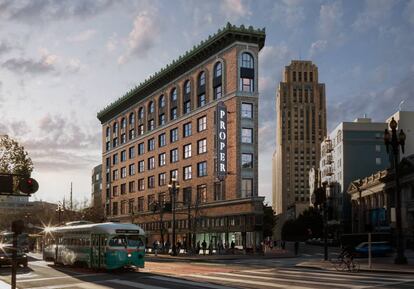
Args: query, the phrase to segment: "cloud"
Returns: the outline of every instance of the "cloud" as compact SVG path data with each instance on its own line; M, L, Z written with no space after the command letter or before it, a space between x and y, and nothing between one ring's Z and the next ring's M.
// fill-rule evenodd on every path
M72 42L82 42L86 41L90 39L96 34L96 30L90 29L89 29L73 35L67 37L67 41Z
M412 72L403 80L384 90L372 91L363 91L354 95L338 98L341 101L337 101L328 99L328 113L329 123L335 126L342 121L350 121L365 114L369 117L371 117L376 121L383 121L392 114L398 110L398 106L401 101L404 100L403 110L414 110L414 98L412 97L414 94L414 72Z
M111 7L111 6L118 1L108 0L82 1L62 0L47 0L25 1L3 0L0 4L0 19L11 20L31 24L46 23L50 21L59 21L70 18L88 19L101 13Z
M117 47L119 42L117 38L117 35L115 34L111 36L108 40L106 44L106 48L108 52L113 52Z
M154 9L151 10L146 10L139 13L134 20L133 27L132 31L129 34L127 41L127 50L126 54L120 56L118 60L118 64L123 64L132 56L136 56L145 57L148 52L154 45L156 41L159 30L160 32L159 19Z
M221 13L225 16L226 20L231 21L236 21L242 17L246 17L251 15L251 13L242 0L225 0L221 2L220 9Z
M4 41L0 41L0 55L4 54L10 51L12 47L11 46L10 44Z
M305 8L303 7L304 3L303 1L283 1L275 3L272 9L272 19L282 24L289 28L293 28L297 27L306 19Z
M320 6L319 25L319 30L320 34L325 38L332 36L342 25L343 10L341 1L335 1L333 2L328 2L328 4L324 4Z
M404 15L410 24L414 25L414 1L408 1L407 4L406 8L404 10Z
M43 56L41 59L37 60L22 57L18 58L11 58L2 63L2 67L3 67L15 73L19 74L23 73L24 74L28 74L35 75L49 73L56 72L55 62L57 57L54 55L49 55L47 56Z
M396 1L382 0L364 0L364 10L358 14L357 18L352 25L352 28L360 32L364 32L376 27L381 27L388 18L390 17L391 13L390 13Z
M310 57L314 57L317 54L322 52L326 49L328 42L327 40L317 40L317 41L312 43L310 48L309 53Z

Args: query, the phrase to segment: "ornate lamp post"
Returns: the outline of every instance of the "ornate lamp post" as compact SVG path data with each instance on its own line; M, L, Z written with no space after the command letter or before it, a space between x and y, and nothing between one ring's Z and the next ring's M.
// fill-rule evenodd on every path
M173 220L171 221L173 222L172 227L172 255L175 256L177 255L176 246L176 224L175 220L176 208L176 196L179 190L180 186L178 182L175 178L172 178L168 186L171 198L172 216Z
M394 261L396 265L397 264L407 264L407 260L404 254L404 249L402 227L401 204L401 196L399 180L399 170L398 166L399 164L400 146L403 154L404 152L405 141L406 137L402 129L401 130L397 137L397 123L393 117L390 123L391 133L386 128L384 134L384 142L388 153L390 153L390 146L394 164L395 185L396 207L396 216L397 238L397 255Z

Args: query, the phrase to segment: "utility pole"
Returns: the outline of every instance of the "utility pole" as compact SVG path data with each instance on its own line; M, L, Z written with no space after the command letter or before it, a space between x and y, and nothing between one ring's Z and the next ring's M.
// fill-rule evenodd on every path
M73 211L73 199L72 196L73 198L72 191L72 183L71 181L70 194L70 210Z

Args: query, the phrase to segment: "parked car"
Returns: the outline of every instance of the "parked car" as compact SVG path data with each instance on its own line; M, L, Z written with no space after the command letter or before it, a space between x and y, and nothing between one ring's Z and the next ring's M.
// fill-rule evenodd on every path
M371 253L372 257L376 257L385 256L388 254L392 253L393 250L391 246L388 242L371 242ZM369 246L368 242L363 242L361 243L355 247L355 253L357 257L368 257L368 252Z
M9 246L1 246L0 249L0 266L5 265L11 265L12 263L12 257L13 247ZM18 250L17 255L17 264L26 267L28 266L28 260L27 256L22 250Z

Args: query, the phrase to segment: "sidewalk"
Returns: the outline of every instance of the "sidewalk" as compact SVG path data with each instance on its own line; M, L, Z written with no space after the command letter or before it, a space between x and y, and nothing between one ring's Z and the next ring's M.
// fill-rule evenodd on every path
M413 260L408 260L409 264L405 265L398 265L393 263L393 258L388 257L386 258L377 258L373 259L371 268L368 267L368 259L354 259L360 263L360 271L366 272L387 273L412 274L414 274L414 264ZM303 268L321 269L322 270L336 271L333 265L330 261L318 260L312 260L310 261L306 261L296 264L296 267Z
M233 254L216 254L210 255L196 254L188 255L184 254L176 256L172 256L168 254L159 254L156 256L151 253L147 253L146 256L147 260L151 261L160 260L170 260L193 261L197 261L201 262L205 261L222 260L226 260L249 259L263 259L280 258L284 258L295 257L292 253L286 250L276 250L278 251L273 251L265 254L261 253L251 254L243 254L239 253Z

